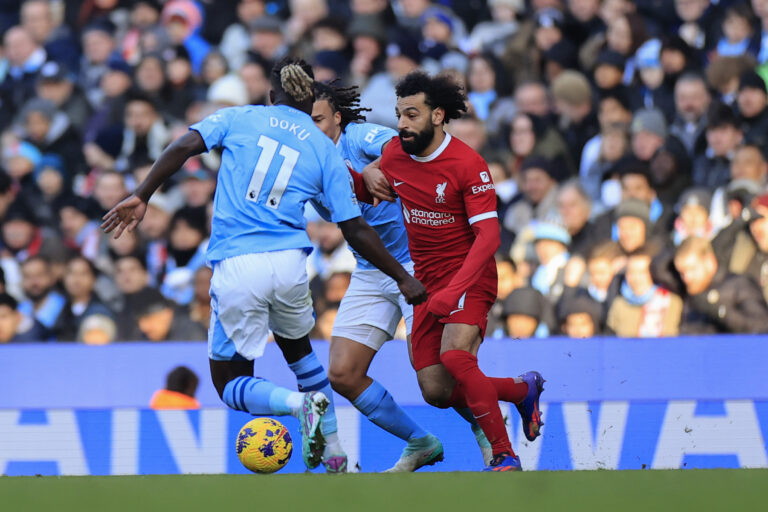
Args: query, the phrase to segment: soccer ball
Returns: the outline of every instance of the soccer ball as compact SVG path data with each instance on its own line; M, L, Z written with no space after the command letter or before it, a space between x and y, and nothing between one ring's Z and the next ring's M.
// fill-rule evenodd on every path
M293 446L289 431L282 423L270 418L256 418L245 424L239 432L236 441L236 449L239 460L248 469L257 473L273 473L285 466L292 454Z

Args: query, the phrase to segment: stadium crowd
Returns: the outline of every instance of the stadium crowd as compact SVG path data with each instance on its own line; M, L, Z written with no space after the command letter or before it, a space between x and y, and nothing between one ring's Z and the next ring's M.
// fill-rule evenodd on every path
M503 241L497 255L499 289L487 336L525 338L560 334L577 338L610 333L622 337L656 337L683 334L768 332L768 0L442 0L198 0L7 0L0 2L0 146L0 263L3 278L0 299L0 343L42 340L101 344L119 340L204 340L208 329L210 269L204 264L219 157L211 153L191 160L149 204L146 217L136 231L115 239L100 232L100 217L142 180L163 148L197 121L225 106L266 103L271 65L286 54L300 56L313 64L316 79L360 86L368 121L396 127L394 83L417 67L448 74L465 85L470 113L448 125L449 131L486 157L495 185ZM308 263L318 322L312 337L326 339L356 263L339 230L307 208L308 232L316 247Z

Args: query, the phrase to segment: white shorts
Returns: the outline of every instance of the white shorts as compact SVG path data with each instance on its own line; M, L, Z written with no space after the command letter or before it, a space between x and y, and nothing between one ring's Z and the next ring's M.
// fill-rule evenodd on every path
M332 336L347 338L360 343L378 351L385 341L392 340L401 317L405 320L407 333L410 334L413 320L413 307L406 302L394 280L379 270L358 270L352 274L350 284L341 302L332 331ZM402 265L409 273L413 274L413 263Z
M247 254L225 259L214 266L210 289L212 313L208 337L209 343L209 358L216 360L256 359L263 354L270 330L279 336L290 339L298 339L308 334L314 326L314 318L306 271L306 253L299 249Z

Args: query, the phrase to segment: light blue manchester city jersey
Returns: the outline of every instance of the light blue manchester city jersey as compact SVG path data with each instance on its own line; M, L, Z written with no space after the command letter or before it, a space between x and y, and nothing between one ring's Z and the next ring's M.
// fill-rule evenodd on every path
M382 146L398 134L391 128L369 123L349 123L342 133L337 146L341 152L342 157L347 165L357 172L362 172L364 167L381 156ZM408 241L402 215L402 209L399 199L395 203L383 202L375 207L364 203L360 204L364 219L376 230L388 251L402 264L410 262L410 256L408 248ZM365 271L376 268L353 250L358 262L358 268Z
M208 149L222 148L222 156L214 202L212 229L207 258L212 263L242 254L294 249L311 249L312 245L306 233L306 221L303 215L306 200L316 198L329 208L332 222L342 222L361 215L345 165L331 140L315 126L308 114L287 106L251 106L224 108L190 127L201 135Z

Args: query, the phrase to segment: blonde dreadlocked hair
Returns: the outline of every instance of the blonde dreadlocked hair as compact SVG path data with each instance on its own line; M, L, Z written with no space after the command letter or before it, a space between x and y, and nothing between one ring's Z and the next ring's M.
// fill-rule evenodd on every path
M274 71L279 73L279 80L280 86L283 91L297 102L301 102L313 98L313 93L314 80L311 74L311 68L302 60L291 62L281 63L276 66Z

